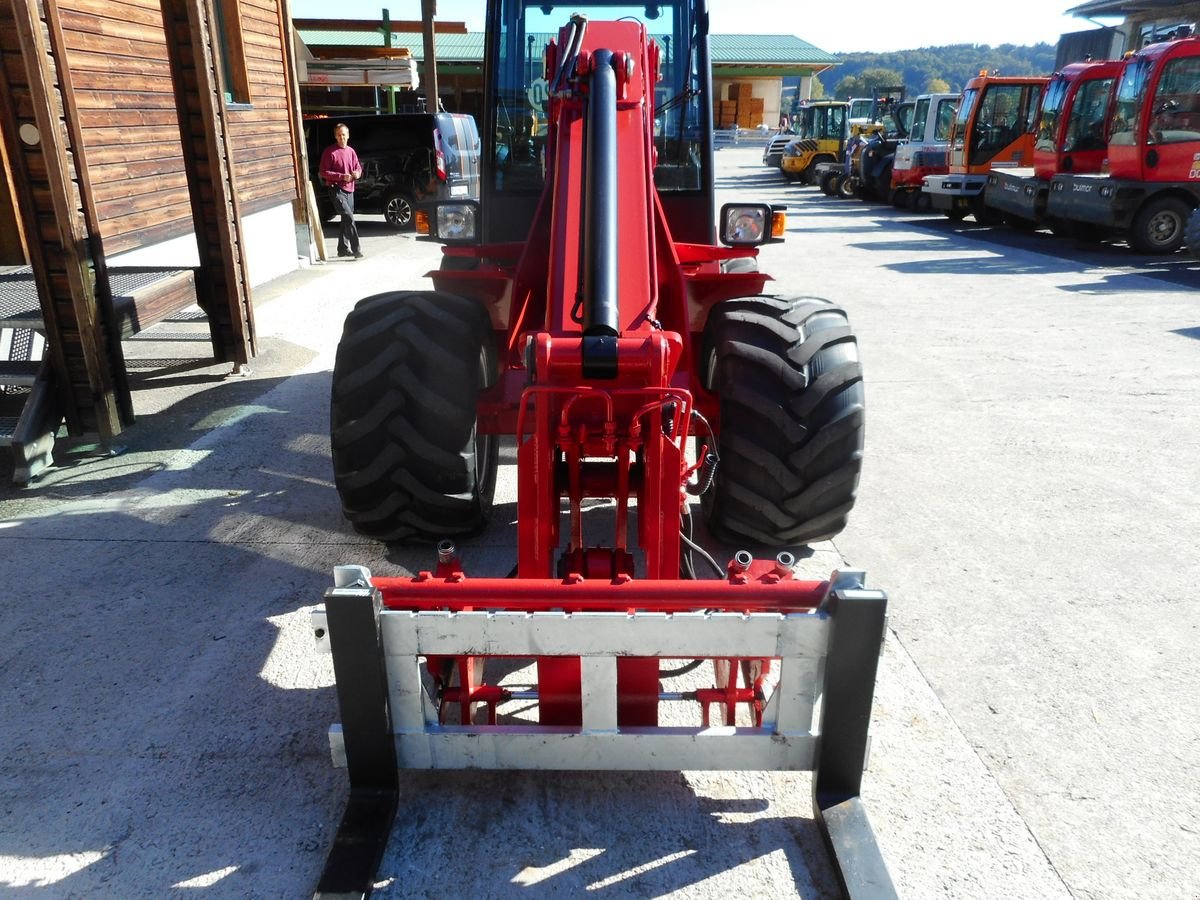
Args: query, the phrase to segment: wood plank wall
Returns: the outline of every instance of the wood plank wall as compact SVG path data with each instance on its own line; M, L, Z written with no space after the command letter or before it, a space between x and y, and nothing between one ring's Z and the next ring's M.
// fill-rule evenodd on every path
M108 312L99 301L93 252L96 242L85 211L84 188L78 165L79 156L64 97L70 93L53 37L54 27L36 0L0 0L0 117L5 121L4 132L32 267L39 290L49 355L55 372L55 387L62 401L71 434L95 433L108 442L127 422L118 384L121 360L114 356Z
M296 182L294 159L300 148L294 147L289 105L291 87L287 81L283 30L285 26L277 0L240 0L241 19L253 110L232 109L229 116L234 168L239 188L240 209L243 215L301 198L304 186Z
M192 222L175 99L159 0L60 0L59 7L82 129L85 163L89 168L106 256L110 256L189 233ZM238 183L244 188L241 210L244 215L302 197L293 172L293 155L282 39L283 25L276 0L241 0L242 22L251 87L251 102L246 108L231 108L229 118Z

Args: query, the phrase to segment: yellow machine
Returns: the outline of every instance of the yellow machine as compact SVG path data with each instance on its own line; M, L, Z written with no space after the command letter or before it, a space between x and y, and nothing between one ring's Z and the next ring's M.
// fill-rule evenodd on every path
M841 158L848 135L849 104L843 101L826 101L822 100L804 104L798 114L798 137L784 149L781 165L784 176L789 180L811 183L817 164L824 162L838 162Z

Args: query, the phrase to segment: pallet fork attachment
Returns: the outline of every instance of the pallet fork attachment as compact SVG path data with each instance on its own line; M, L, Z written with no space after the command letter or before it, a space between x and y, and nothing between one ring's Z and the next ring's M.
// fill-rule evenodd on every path
M327 620L316 627L317 641L327 641L333 660L345 753L339 762L347 767L350 783L349 798L315 894L319 898L367 897L386 848L398 804L399 784L379 626L381 596L365 582L350 582L356 571L340 567L335 574L335 588L327 593L323 618Z
M379 579L382 590L364 567L337 567L334 585L312 617L319 647L332 654L342 722L329 730L334 762L349 770L350 797L315 895L318 899L368 896L389 838L400 792L396 768L812 769L814 815L845 898L890 898L896 895L860 797L876 671L885 631L886 594L864 588L862 571L834 572L829 582L791 582L795 593L817 599L805 612L774 613L518 611L507 600L503 612L388 608L399 579ZM617 728L614 664L619 657L671 645L671 659L703 654L728 643L733 629L744 652L779 654L779 683L767 699L760 727ZM433 699L421 682L419 656L467 652L484 640L490 655L577 654L582 658L583 725L579 728L440 724ZM820 695L820 729L812 730L813 706ZM569 606L575 584L562 586ZM634 603L637 585L625 592Z

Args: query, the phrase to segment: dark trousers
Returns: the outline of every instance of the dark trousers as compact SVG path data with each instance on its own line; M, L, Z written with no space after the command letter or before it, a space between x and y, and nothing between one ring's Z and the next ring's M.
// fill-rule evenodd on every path
M340 213L341 217L340 229L338 241L338 254L358 253L360 249L359 237L354 217L354 194L335 187L330 189L330 196L335 212Z

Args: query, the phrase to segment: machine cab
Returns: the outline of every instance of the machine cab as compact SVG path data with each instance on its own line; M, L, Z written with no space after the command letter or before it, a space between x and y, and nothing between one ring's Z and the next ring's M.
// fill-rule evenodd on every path
M1200 180L1200 169L1195 160L1200 151L1200 39L1190 38L1173 42L1151 45L1126 60L1116 90L1108 147L1109 171L1112 177L1155 182Z
M1024 78L981 76L969 81L963 93L950 140L949 163L951 172L979 174L997 165L1013 167L1030 164L1035 126L1042 93L1048 81L1045 77Z
M1110 107L1113 86L1122 64L1118 61L1071 64L1051 77L1041 108L1033 154L1035 173L1040 179L1047 179L1057 172L1094 172L1099 170L1107 150L1104 132Z
M482 195L484 240L500 242L523 238L529 230L545 183L547 124L552 86L548 81L545 54L573 13L598 21L633 20L642 23L659 49L660 79L655 86L653 136L656 163L653 176L673 235L683 240L712 244L714 236L712 125L707 3L690 0L638 3L587 0L581 3L528 3L523 0L492 0L488 7L487 39L488 71L493 81L487 85L488 106L485 113L485 149Z

